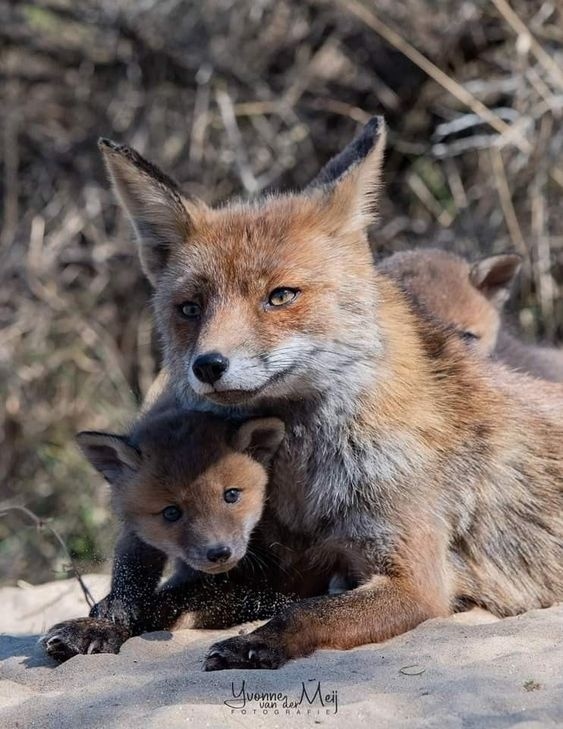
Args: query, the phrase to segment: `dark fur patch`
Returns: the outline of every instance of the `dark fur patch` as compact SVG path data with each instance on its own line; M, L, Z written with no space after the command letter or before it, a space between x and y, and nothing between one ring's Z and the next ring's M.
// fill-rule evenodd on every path
M129 162L142 172L165 187L170 189L171 192L176 193L175 197L180 193L180 189L177 183L156 166L144 158L134 149L124 144L119 144L107 138L100 138L98 142L99 148L104 152L104 148L109 149L111 153L125 158Z
M382 116L373 116L365 125L352 142L326 164L314 180L310 183L309 187L320 187L332 185L351 169L364 159L374 148L381 133L384 121Z

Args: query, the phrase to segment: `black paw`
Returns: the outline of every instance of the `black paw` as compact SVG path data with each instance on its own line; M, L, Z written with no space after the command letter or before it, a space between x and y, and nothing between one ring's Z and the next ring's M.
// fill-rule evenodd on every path
M280 645L272 638L262 638L258 635L252 634L234 637L217 643L212 646L204 662L203 671L213 671L231 669L277 669L288 660Z
M129 630L123 626L104 619L88 618L79 618L73 620L65 621L54 625L40 640L47 654L61 663L78 654L109 653L118 653L121 646L130 636Z
M89 616L93 618L105 619L132 628L139 622L141 611L140 606L131 601L116 597L111 593L94 605L90 611Z

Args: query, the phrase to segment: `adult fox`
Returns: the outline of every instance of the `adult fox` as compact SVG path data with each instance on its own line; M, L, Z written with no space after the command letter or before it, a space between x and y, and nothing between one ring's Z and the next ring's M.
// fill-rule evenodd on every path
M256 541L271 566L271 579L305 597L253 632L215 644L206 660L206 669L275 667L320 648L348 648L393 637L428 619L478 604L503 617L563 599L563 391L555 385L537 382L477 358L457 335L427 319L390 280L374 268L366 234L379 184L384 145L384 122L374 117L303 193L271 195L249 203L237 202L215 209L182 196L175 184L129 148L105 142L101 146L116 190L137 231L143 268L154 287L154 313L163 344L170 391L188 407L238 415L275 415L285 422L286 436L273 463L267 503ZM339 595L321 595L336 572L355 588Z

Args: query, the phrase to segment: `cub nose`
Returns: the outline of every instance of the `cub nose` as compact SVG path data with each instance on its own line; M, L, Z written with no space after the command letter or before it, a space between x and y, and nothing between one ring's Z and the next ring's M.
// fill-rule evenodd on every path
M197 357L192 366L193 371L196 377L202 382L212 384L219 380L224 373L228 368L229 364L229 360L221 354L217 352L210 352Z
M226 546L219 546L210 548L207 552L207 556L208 560L215 563L219 562L220 563L227 561L230 557L232 553L230 548Z

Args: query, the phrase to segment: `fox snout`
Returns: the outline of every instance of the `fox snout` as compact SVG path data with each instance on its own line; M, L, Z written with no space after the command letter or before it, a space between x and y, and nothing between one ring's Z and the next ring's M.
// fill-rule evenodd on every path
M273 377L279 377L279 363L283 361L284 367L290 356L276 357L274 353L258 353L247 347L232 347L227 350L221 349L197 350L185 364L189 383L197 394L220 400L234 397L238 394L244 398L265 388Z
M207 554L207 558L210 562L215 563L223 563L229 560L232 554L232 550L227 546L223 545L219 545L208 549Z
M242 549L225 543L218 543L190 549L184 554L184 559L190 566L196 570L213 574L228 571L234 567L246 553L246 549Z
M212 385L220 379L229 367L229 359L218 352L209 352L199 356L194 361L192 365L193 373L200 382Z

